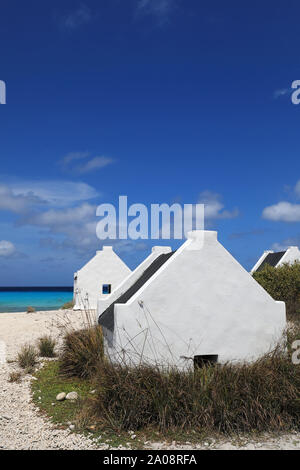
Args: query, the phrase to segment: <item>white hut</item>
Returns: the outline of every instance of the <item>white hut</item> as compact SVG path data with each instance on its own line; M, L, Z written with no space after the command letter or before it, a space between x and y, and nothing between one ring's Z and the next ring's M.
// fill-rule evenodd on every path
M207 360L223 363L229 361L241 362L254 360L271 349L281 338L286 322L284 303L275 301L230 254L218 241L216 232L204 231L189 232L188 239L177 251L160 255L126 291L100 314L99 321L103 328L107 351L112 359L136 363L144 362L183 367L191 361L198 363Z
M257 271L260 271L267 265L275 267L278 267L286 263L291 264L295 263L296 261L300 262L300 252L297 246L291 246L285 251L278 252L270 251L265 251L251 270L251 274Z
M96 309L98 296L103 298L107 295L124 279L132 272L113 250L113 247L105 245L101 251L97 251L95 256L90 261L74 274L74 310L88 309Z

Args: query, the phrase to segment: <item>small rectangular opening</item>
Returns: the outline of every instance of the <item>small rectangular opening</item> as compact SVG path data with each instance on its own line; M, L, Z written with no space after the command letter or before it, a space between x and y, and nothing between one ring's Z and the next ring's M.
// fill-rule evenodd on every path
M218 361L218 355L196 355L198 356L194 356L194 367L195 369L205 367L203 366L208 366L215 365Z
M102 287L102 293L105 294L111 294L111 284L103 284Z

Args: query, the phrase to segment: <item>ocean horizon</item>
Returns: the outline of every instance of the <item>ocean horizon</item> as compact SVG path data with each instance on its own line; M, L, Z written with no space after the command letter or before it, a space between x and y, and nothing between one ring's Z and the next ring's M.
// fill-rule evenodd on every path
M9 313L26 311L29 306L33 307L37 311L56 310L62 307L63 304L73 300L73 287L69 286L4 286L0 288L0 313Z

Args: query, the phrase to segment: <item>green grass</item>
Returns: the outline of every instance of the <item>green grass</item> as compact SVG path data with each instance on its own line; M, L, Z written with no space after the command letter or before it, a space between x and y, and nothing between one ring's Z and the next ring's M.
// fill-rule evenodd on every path
M48 416L54 424L61 428L68 428L68 422L77 422L77 418L83 410L85 400L94 396L90 392L95 388L94 384L90 381L86 379L68 378L63 377L59 371L60 365L58 360L56 361L46 362L42 368L35 374L36 380L32 381L32 385L33 401L40 411ZM137 437L133 441L127 431L117 432L113 429L98 423L93 431L88 427L95 423L92 421L86 426L76 426L75 432L85 435L92 435L92 437L102 443L108 443L111 447L126 446L128 442L131 449L143 449L145 440L153 442L164 441L171 443L174 439L178 443L184 443L188 441L192 443L198 443L206 439L207 441L207 435L193 432L175 432L171 431L163 433L153 428L144 429L140 431L133 430ZM58 393L63 392L67 393L75 390L79 395L80 399L75 403L68 400L60 402L56 401L56 397ZM51 405L55 402L55 406Z
M33 401L39 408L49 416L54 423L66 426L68 421L73 421L82 405L82 402L90 393L92 386L89 382L78 379L70 379L62 378L59 374L59 365L58 361L52 361L46 363L40 371L35 374L37 380L32 382ZM78 392L79 400L74 403L67 400L60 402L56 401L56 396L61 392L68 393L72 391ZM40 396L42 400L38 400ZM52 403L56 403L53 407Z

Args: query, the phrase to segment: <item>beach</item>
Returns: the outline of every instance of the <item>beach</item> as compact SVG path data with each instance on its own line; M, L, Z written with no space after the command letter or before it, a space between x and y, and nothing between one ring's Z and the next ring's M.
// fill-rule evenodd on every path
M0 340L6 344L6 350L7 360L14 360L21 346L27 343L35 343L39 337L47 334L56 338L59 345L66 328L79 328L84 325L85 315L82 311L62 310L51 311L44 311L29 313L24 312L16 313L0 313ZM92 315L96 315L93 311Z

